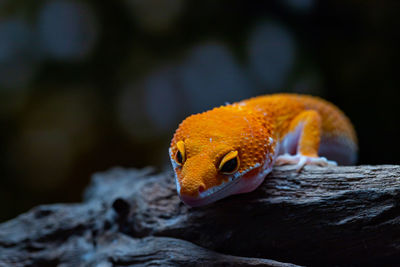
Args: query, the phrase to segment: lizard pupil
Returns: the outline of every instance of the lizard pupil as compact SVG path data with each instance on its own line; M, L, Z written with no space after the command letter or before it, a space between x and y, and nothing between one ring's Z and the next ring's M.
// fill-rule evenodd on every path
M237 159L236 157L226 162L222 167L220 171L226 173L230 173L236 170L238 163Z
M178 150L176 155L176 159L179 164L182 164L183 162L183 158L181 152Z

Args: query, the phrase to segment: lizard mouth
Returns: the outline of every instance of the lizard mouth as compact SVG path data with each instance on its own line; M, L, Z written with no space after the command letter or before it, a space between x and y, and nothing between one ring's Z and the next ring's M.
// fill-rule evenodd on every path
M186 195L183 195L179 194L180 199L187 205L191 207L194 207L206 205L221 199L232 194L235 194L235 186L240 180L242 176L240 176L235 178L218 186L204 191L199 193L199 196L195 197Z
M193 207L201 206L206 205L231 195L235 194L240 193L242 188L239 184L243 176L252 170L259 167L261 164L257 164L249 169L231 176L228 181L223 183L220 185L198 193L200 194L196 197L185 195L179 194L180 190L178 190L178 194L181 200L187 205ZM177 181L178 185L180 183ZM180 188L180 186L176 189Z

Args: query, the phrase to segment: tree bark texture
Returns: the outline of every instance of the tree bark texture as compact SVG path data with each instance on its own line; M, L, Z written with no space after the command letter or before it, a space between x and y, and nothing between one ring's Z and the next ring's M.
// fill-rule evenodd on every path
M307 166L298 174L292 166L277 167L257 190L250 193L232 196L207 206L196 208L190 208L181 203L177 195L172 172L155 173L151 167L139 170L117 168L101 173L95 174L84 195L84 202L76 204L43 205L0 225L0 265L41 266L123 266L138 265L183 266L289 266L304 265L309 266L390 265L395 266L400 264L400 166L385 165L381 166L317 167Z

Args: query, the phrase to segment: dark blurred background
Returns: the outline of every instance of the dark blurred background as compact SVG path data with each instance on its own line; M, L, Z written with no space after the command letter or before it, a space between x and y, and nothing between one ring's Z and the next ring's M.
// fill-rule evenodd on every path
M113 166L136 167L155 165L160 170L169 168L168 149L171 137L179 122L188 115L215 106L253 96L277 92L297 92L318 95L330 100L343 109L353 122L358 133L360 145L359 164L398 164L400 159L399 94L400 1L328 1L300 0L260 1L211 0L195 1L173 0L133 0L99 1L59 0L50 1L0 0L0 222L9 219L34 206L42 203L79 201L85 186L94 172L103 171Z

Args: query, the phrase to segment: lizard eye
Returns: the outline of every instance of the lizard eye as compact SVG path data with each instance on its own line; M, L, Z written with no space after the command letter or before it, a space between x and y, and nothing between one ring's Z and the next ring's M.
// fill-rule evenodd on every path
M238 170L239 168L239 163L240 163L237 151L232 151L225 155L221 162L219 166L219 171L224 174L231 174Z
M177 141L177 148L178 150L175 156L175 161L176 161L178 165L183 165L186 159L185 146L183 141L179 141L178 143Z

